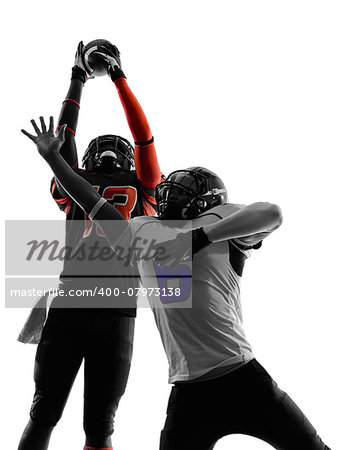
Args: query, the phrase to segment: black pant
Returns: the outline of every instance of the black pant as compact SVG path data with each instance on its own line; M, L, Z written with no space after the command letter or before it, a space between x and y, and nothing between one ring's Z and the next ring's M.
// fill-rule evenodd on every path
M20 444L20 450L32 449L32 442L37 448L46 449L49 443L35 444L33 435L42 436L44 428L48 429L56 425L61 416L73 383L83 359L85 380L84 391L84 428L87 438L86 444L97 447L108 446L109 438L113 431L114 416L120 399L124 393L128 377L132 355L134 327L134 317L118 317L113 309L64 309L52 308L49 313L36 354L34 377L36 388L30 414L32 423L27 428Z
M320 450L327 449L308 420L287 394L280 390L267 372L255 359L244 366L222 377L212 380L187 384L178 384L172 388L167 410L167 416L164 428L161 434L160 450L212 450L219 439L230 434L243 434L260 438L275 448L281 450Z

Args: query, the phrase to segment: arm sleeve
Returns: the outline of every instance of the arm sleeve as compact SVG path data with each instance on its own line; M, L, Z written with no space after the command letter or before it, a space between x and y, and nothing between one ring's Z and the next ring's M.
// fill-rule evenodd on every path
M159 166L152 134L146 117L139 103L129 87L125 78L121 77L115 81L115 83L128 123L131 132L135 143L135 166L138 180L139 180L144 191L153 197L153 191L155 187L161 180L162 175Z
M63 102L58 122L57 129L61 128L62 125L66 123L67 125L65 137L65 141L60 151L61 155L72 168L78 167L78 159L75 138L79 113L81 96L82 95L83 83L81 79L77 78L75 73L73 72L70 86L65 99Z

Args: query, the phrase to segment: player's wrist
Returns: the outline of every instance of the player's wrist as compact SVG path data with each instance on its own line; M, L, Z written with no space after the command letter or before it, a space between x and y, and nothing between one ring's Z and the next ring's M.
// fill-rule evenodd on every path
M59 151L54 151L56 152L47 152L47 153L42 155L46 162L51 166L53 166L63 159Z
M126 79L127 78L123 71L120 67L115 66L114 68L109 67L108 72L108 74L111 79L114 83L119 79L122 78Z
M72 80L77 79L81 81L83 84L85 83L87 79L87 75L86 71L77 65L76 65L72 67L71 81Z
M193 255L194 255L211 244L212 243L209 239L207 235L204 230L204 227L200 227L193 230L192 231L192 251Z

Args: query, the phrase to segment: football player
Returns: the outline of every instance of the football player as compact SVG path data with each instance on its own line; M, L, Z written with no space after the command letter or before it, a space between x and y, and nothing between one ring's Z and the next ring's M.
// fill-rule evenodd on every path
M192 243L193 271L191 282L193 286L193 307L179 307L179 294L169 304L167 297L168 287L164 296L155 294L149 298L169 362L169 381L174 384L169 400L165 425L161 435L160 450L211 450L222 437L236 433L254 436L281 450L305 449L310 450L328 450L309 421L286 393L282 391L264 368L257 361L243 331L240 295L240 284L245 261L252 251L261 247L263 240L282 224L282 213L277 205L261 202L245 206L229 203L224 183L211 171L198 167L172 172L166 180L156 187L158 217L136 218L133 238L156 239L157 245L152 258L138 258L139 271L145 286L160 287L160 278L180 277L177 269L185 267L188 243ZM104 228L104 219L124 220L122 216L103 199L80 177L74 182L75 176L57 152L63 141L64 129L55 139L51 122L49 131L36 136L23 132L36 143L38 149L71 197L77 200L85 211L92 214L94 220L101 224L107 237L114 247L119 238L111 225ZM162 219L192 219L180 225L167 223ZM131 233L130 227L125 220L124 234ZM160 276L155 280L154 273ZM50 140L47 144L46 135Z
M76 258L65 259L60 288L68 292L72 290L97 287L100 294L88 299L88 304L79 303L80 298L58 297L53 300L41 337L36 338L36 326L34 336L27 336L24 330L20 337L24 342L39 340L36 356L34 378L36 387L29 422L18 445L20 450L42 450L47 449L51 432L60 418L74 380L83 360L85 381L84 390L84 428L86 436L85 450L98 449L110 449L114 418L119 401L125 390L129 372L132 354L135 314L135 297L128 297L126 302L111 305L111 295L105 288L112 288L120 283L127 283L127 287L137 285L137 275L128 273L126 278L111 279L120 271L112 262L113 253L103 234L66 192L56 177L52 179L51 192L60 209L66 213L66 247L81 251L96 248L96 255L103 251L105 257L88 258L81 265ZM70 170L92 185L99 195L103 198L126 219L141 215L153 215L155 211L154 188L161 179L153 138L149 125L142 109L129 87L121 67L119 51L114 45L100 46L101 57L107 61L109 75L119 94L135 144L135 148L124 138L114 135L98 136L90 142L82 160L84 168L79 170L75 139L82 89L91 74L86 72L82 62L83 42L78 45L69 89L63 104L57 128L64 131L64 140L60 152ZM47 131L42 121L42 132Z

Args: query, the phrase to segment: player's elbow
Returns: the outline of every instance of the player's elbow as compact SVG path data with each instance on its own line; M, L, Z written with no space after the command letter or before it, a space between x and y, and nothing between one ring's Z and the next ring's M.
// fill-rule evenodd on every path
M279 227L282 223L282 211L278 205L267 202L257 202L253 204L252 203L251 208L254 214L256 222L258 222L262 225L268 229L275 229Z
M264 202L263 205L264 212L266 215L267 221L272 225L273 229L277 228L282 224L283 220L282 211L280 207L278 205L266 202Z

